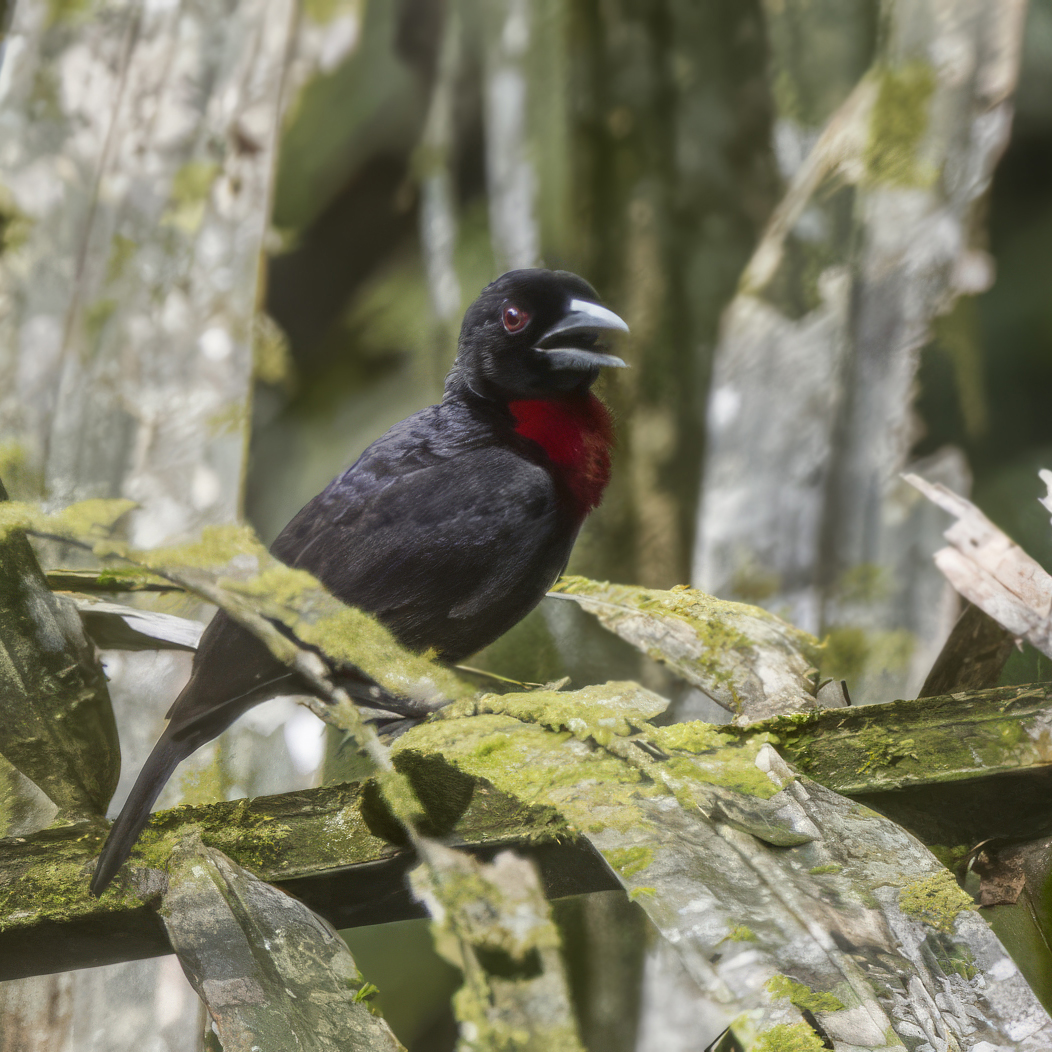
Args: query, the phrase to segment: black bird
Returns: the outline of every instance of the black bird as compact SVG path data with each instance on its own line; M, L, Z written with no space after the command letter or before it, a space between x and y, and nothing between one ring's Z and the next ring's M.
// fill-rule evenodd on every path
M609 477L613 430L607 409L590 390L602 367L626 364L597 345L603 330L628 330L585 280L567 272L536 269L509 272L485 288L464 315L456 360L446 380L443 400L396 424L291 520L271 548L284 563L310 571L338 598L375 615L407 648L435 650L443 661L456 662L492 642L532 610L564 568L584 517L599 504ZM201 638L190 679L168 712L169 722L143 768L103 847L91 884L93 894L100 895L129 854L160 791L180 761L220 733L250 707L277 694L305 691L257 638L219 610Z

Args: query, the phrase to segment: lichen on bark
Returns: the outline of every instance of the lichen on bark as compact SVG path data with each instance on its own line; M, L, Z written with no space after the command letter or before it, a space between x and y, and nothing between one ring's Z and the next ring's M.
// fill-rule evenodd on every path
M563 577L550 594L570 598L599 619L604 626L660 662L745 722L784 712L815 709L821 646L815 638L759 607L722 600L685 586L661 590L598 582L581 577Z
M53 800L65 820L103 814L115 787L121 765L115 722L104 675L73 606L51 592L28 541L20 529L0 530L0 753ZM13 508L0 481L0 518Z

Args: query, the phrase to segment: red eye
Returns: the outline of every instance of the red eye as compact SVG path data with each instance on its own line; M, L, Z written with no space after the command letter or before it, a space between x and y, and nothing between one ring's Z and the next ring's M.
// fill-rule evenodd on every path
M513 305L509 304L503 308L502 315L502 322L505 329L508 333L516 333L522 330L528 323L530 319L529 313Z

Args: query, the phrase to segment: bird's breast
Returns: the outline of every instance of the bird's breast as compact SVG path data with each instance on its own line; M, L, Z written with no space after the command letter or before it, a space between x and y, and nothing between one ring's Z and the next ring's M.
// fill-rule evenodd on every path
M544 449L553 466L555 475L568 489L577 513L581 519L599 504L610 477L610 451L613 445L613 427L609 412L604 404L591 392L558 400L520 400L509 404L517 433L535 442Z

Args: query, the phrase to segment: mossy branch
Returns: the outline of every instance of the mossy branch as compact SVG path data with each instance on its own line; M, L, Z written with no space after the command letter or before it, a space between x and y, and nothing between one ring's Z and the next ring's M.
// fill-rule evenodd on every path
M736 716L734 722L745 723L787 712L810 711L820 706L817 698L822 647L817 639L758 606L722 600L686 586L663 590L593 581L580 577L563 577L548 595L577 603L610 630L656 660Z
M392 759L426 809L436 801L467 801L452 823L435 813L429 833L463 835L476 814L475 842L508 832L510 815L523 842L577 834L601 852L621 882L675 947L717 1017L732 1008L734 1026L761 1034L805 1024L800 1003L843 1043L859 1045L859 1020L876 1014L889 1027L911 1024L910 995L893 976L907 974L950 1001L942 1020L980 1006L991 1043L1009 1030L1013 1011L1042 1012L999 962L1004 954L940 865L901 827L793 772L770 745L804 723L853 717L895 740L912 706L917 722L934 708L949 713L953 697L785 719L780 724L740 729L684 724L660 729L650 722L661 702L634 684L609 684L573 694L534 692L462 701L397 739ZM22 860L4 882L8 924L27 932L46 918L72 924L74 917L47 913L45 908L129 912L159 886L172 844L196 820L206 841L225 836L222 849L271 880L311 869L313 851L331 868L345 847L355 856L391 857L382 837L405 838L387 809L369 811L368 793L348 787L315 791L330 804L298 817L312 793L184 810L155 818L135 883L89 902L79 871L95 845L68 840L66 861L56 868L55 843L5 845L4 858ZM548 949L544 914L503 896L500 877L431 842L438 863L416 887L433 902L441 940L451 938L477 978L495 982L490 950L510 954L506 966L530 971ZM535 911L526 947L499 918L522 909ZM807 945L806 992L763 985L776 973L802 982L800 946ZM460 1007L466 1018L485 1021L478 987L468 983ZM996 705L1011 719L1012 698L994 691L974 703L992 716ZM754 996L731 996L726 980L740 981L744 969L755 973ZM897 756L879 753L872 760L878 776L895 769ZM299 822L306 821L322 841L296 833ZM945 987L942 960L956 979ZM751 938L742 935L741 918L748 915ZM1015 703L1025 713L1028 700L1017 693ZM348 839L330 846L336 829Z
M120 767L117 732L104 675L71 604L51 592L24 533L16 529L0 534L0 754L44 791L65 818L102 815L115 788ZM0 515L8 514L12 504L0 482ZM8 830L8 823L0 818L0 833Z
M559 953L547 953L554 929L542 898L533 895L533 949L545 944L541 970L545 996L539 999L527 990L534 977L520 976L506 1005L497 1008L499 983L477 963L494 929L522 929L522 919L508 910L500 869L478 864L424 835L420 823L426 814L408 778L394 765L390 754L347 692L335 682L330 663L358 668L376 683L376 701L390 705L392 698L407 699L421 712L472 693L454 674L427 655L417 655L400 646L388 630L371 617L338 601L309 573L285 566L266 551L248 527L207 528L199 541L177 547L143 552L97 535L128 509L122 502L92 503L86 508L75 505L53 516L25 505L11 507L0 521L0 530L16 525L90 548L100 558L115 559L149 571L214 604L255 635L313 691L304 701L319 717L343 731L370 761L384 803L421 863L413 882L419 896L430 904L440 930L457 939L470 981L458 1003L474 1026L501 1033L509 1048L555 1047L578 1050ZM490 911L489 934L482 940L471 915L480 908ZM534 1010L541 1003L564 1005L554 1016ZM515 1038L525 1028L526 1044ZM288 629L292 638L278 629L277 623ZM465 880L474 894L464 895Z

